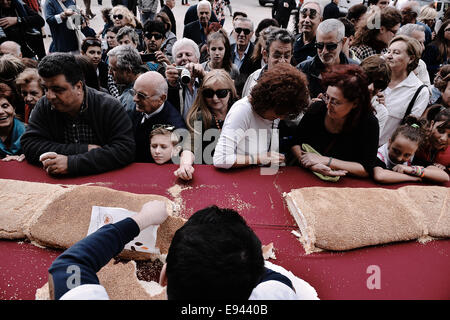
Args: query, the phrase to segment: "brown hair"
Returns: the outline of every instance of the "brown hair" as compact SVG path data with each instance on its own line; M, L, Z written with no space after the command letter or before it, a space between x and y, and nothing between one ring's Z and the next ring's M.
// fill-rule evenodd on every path
M267 111L272 110L278 115L286 115L291 118L296 117L309 106L309 93L306 76L299 70L287 63L279 63L276 68L273 68L264 72L260 79L251 91L249 99L253 109L257 114L261 115Z
M450 80L450 65L443 65L439 70L434 80L434 85L440 92L444 92L446 90L447 84Z
M427 121L424 119L419 119L414 116L410 115L405 119L405 124L398 127L394 132L390 138L392 142L395 141L396 137L400 134L410 140L416 142L419 146L423 142L426 136L426 129Z
M366 45L370 46L376 50L380 51L386 47L386 44L376 39L376 38L380 31L381 25L387 29L391 29L397 25L402 22L402 17L400 11L392 7L387 7L380 10L377 6L373 6L368 12L367 17L367 22L375 20L376 22L376 17L379 16L380 25L378 28L376 27L369 28L367 23L361 28L356 31L355 38L353 42L353 46Z
M172 143L173 146L177 145L179 141L179 139L177 135L173 132L167 129L160 127L158 128L154 128L156 129L152 130L149 137L151 142L152 137L156 136L157 135L170 135L170 139Z
M368 78L368 84L374 84L375 89L382 90L386 89L388 85L391 80L391 76L392 72L390 67L384 58L380 55L372 55L362 61L360 65L366 74Z
M197 113L201 111L202 117L202 121L203 129L205 130L210 128L213 117L211 112L207 104L203 95L203 91L208 88L211 83L218 81L231 91L228 104L229 109L237 98L237 95L233 80L231 78L228 72L222 69L214 69L209 72L206 75L203 79L202 85L199 90L193 104L188 113L187 118L187 125L190 130L194 132L194 123L197 119Z
M26 68L23 72L19 74L16 80L16 86L19 91L20 91L22 86L26 85L35 81L37 82L43 92L44 90L42 80L38 73L37 69L33 68Z

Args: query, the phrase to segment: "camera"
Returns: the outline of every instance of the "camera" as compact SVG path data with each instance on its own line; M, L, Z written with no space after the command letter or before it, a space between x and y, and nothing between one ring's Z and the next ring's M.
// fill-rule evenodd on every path
M189 70L183 67L176 67L177 70L180 77L182 83L184 84L188 84L191 80L191 74Z
M151 62L156 61L156 55L155 53L151 53L149 54L141 54L141 58L144 63L147 62Z

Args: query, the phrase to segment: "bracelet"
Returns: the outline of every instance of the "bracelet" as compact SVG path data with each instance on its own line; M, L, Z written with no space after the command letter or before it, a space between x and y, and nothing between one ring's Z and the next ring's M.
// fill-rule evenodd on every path
M412 175L417 176L421 178L423 178L425 174L424 167L418 166L412 166L413 171L411 173Z
M333 159L334 158L330 157L328 162L327 165L329 168L331 164L331 163Z

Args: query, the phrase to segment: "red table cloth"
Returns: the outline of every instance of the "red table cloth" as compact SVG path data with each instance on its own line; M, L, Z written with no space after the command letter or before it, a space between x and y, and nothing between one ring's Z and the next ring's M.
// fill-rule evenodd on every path
M181 202L186 218L196 211L212 204L237 210L258 235L263 244L274 243L276 259L271 261L285 268L312 285L316 290L320 299L450 299L450 240L437 240L422 244L414 241L368 247L342 252L323 252L306 255L300 242L290 231L298 229L284 202L282 194L296 188L315 186L399 188L405 184L385 186L375 184L369 180L345 177L336 183L323 182L310 172L298 167L282 167L275 175L262 175L260 168L249 168L223 171L207 165L195 165L194 180L185 183L174 176L175 165L163 165L135 163L123 169L93 176L56 178L50 176L41 168L24 163L6 162L0 164L0 178L49 183L72 184L93 183L97 185L129 192L159 194ZM39 248L25 242L0 240L0 299L34 299L36 289L44 285L47 280L47 270L60 251ZM182 191L176 198L167 190L178 184Z

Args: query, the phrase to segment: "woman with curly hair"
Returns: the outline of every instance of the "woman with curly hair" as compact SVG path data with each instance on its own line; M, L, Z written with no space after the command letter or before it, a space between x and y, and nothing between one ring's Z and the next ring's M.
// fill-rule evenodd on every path
M368 79L361 67L354 65L335 65L326 72L322 73L322 82L327 89L321 101L313 102L298 125L294 137L296 144L292 147L292 151L302 166L324 176L343 176L347 174L362 177L367 177L372 174L377 154L379 131L378 121L374 114L370 96Z
M387 7L381 10L376 7L372 7L366 14L366 23L360 28L356 32L352 47L350 48L355 54L357 58L361 61L370 56L376 54L380 54L386 52L389 43L400 27L402 19L401 12L392 7Z
M436 35L435 39L428 45L426 47L423 54L423 61L426 63L428 72L430 77L430 81L433 82L437 72L442 65L448 64L448 60L450 56L450 19L443 22L442 25Z
M279 63L277 67L264 73L249 95L236 102L229 111L225 119L220 137L215 149L213 161L216 167L228 169L234 167L240 167L252 165L273 165L278 166L284 162L284 155L277 152L279 143L278 136L278 126L281 119L294 119L308 107L309 95L306 77L303 73L287 63Z

